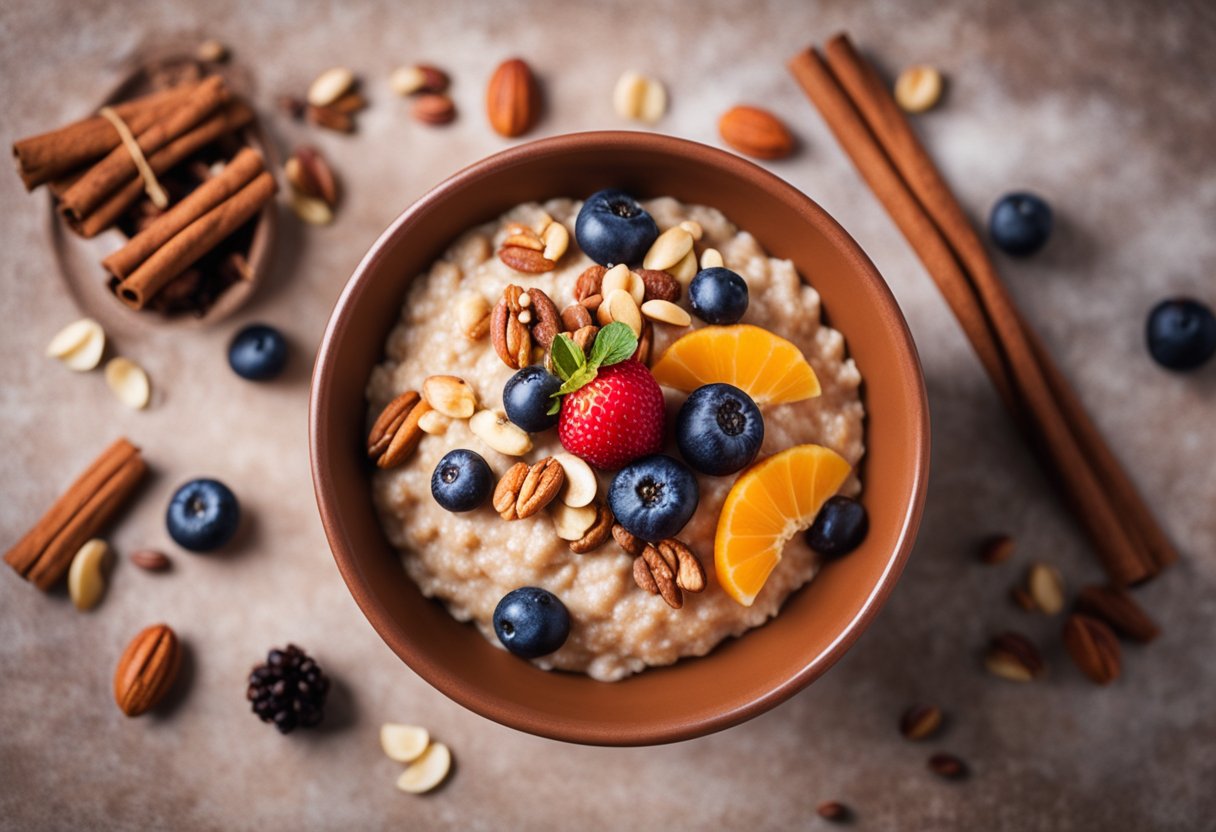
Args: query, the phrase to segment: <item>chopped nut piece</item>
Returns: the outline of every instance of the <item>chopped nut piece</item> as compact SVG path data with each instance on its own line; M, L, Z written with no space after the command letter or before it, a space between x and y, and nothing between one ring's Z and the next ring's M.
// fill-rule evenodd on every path
M602 295L602 279L608 271L604 266L594 265L589 267L580 274L576 281L574 289L574 299L580 303L585 299L592 296Z
M551 271L557 266L553 260L546 258L540 250L518 246L505 246L498 251L499 259L510 268L518 272L526 274L538 274Z
M403 462L416 447L422 435L418 420L431 409L416 391L406 391L395 398L387 405L375 422L369 434L368 445L368 455L381 468L391 468Z
M507 456L521 456L531 451L533 443L530 436L520 428L510 422L501 411L482 410L474 414L469 421L470 430L492 449Z
M437 787L446 777L451 767L451 755L447 746L442 743L435 742L430 744L423 753L406 768L396 781L397 788L405 792L416 794L426 793Z
M698 262L694 250L690 250L680 262L668 270L671 275L683 286L689 284L698 272Z
M334 103L351 89L356 79L350 69L343 67L334 67L325 71L314 80L309 88L307 96L308 103L315 107L324 108Z
M625 552L635 557L640 556L645 548L646 542L634 536L617 522L612 529L612 536Z
M100 601L106 586L104 567L109 558L109 548L103 539L90 539L78 550L72 560L68 574L68 591L76 609L83 611L93 608Z
M454 419L466 419L472 416L476 409L477 399L473 388L463 379L449 375L435 375L427 378L423 384L422 395L435 411Z
M569 306L561 312L561 318L563 330L567 332L574 332L586 326L591 326L594 322L590 312L580 304L576 303Z
M167 570L171 565L169 558L162 552L154 550L139 550L129 555L129 560L138 567L147 571L157 572Z
M132 409L143 409L148 405L150 398L150 384L147 374L141 367L125 357L115 357L107 363L104 373L107 384L115 395L123 404Z
M698 558L686 544L674 538L670 538L657 543L645 545L640 556L634 562L634 578L639 587L653 594L659 594L668 605L675 609L681 609L683 602L681 590L694 593L702 592L706 585L705 573Z
M442 93L446 91L450 82L449 78L446 73L433 66L420 64L416 65L399 67L390 74L389 85L398 95L407 96L417 93Z
M665 300L673 303L679 300L682 292L682 287L679 281L666 271L643 269L636 273L643 282L644 288L643 301L656 300Z
M894 97L901 108L910 113L919 113L931 109L940 99L943 87L942 77L938 70L931 66L917 65L904 70L897 79L894 92Z
M1026 589L1020 585L1015 585L1010 590L1010 598L1014 604L1023 610L1030 612L1036 611L1038 608L1034 599Z
M308 121L317 126L343 133L353 133L355 126L354 119L350 113L339 111L336 106L320 107L309 105L305 111L305 116Z
M613 94L613 104L615 112L622 118L641 121L652 124L658 121L666 111L667 105L666 90L660 82L636 72L625 72L616 83Z

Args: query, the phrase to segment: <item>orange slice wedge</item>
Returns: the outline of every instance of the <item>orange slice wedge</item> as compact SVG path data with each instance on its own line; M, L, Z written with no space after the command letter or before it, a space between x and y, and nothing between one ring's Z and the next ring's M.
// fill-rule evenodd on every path
M715 541L715 564L718 581L729 596L744 606L751 606L774 568L780 562L784 545L798 532L810 526L824 502L836 492L850 473L851 467L838 453L819 445L805 444L795 446L765 459L745 471L737 480L728 494L719 518Z
M741 324L729 326L711 326L698 329L674 341L652 368L652 374L660 384L688 393L705 384L721 382L732 384L750 395L760 406L800 401L820 395L820 384L813 370L797 346L785 339L757 326Z

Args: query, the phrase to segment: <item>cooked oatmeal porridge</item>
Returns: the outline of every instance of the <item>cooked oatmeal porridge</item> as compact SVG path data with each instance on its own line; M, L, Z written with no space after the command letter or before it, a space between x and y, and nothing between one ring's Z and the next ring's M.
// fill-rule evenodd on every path
M750 607L741 605L725 593L714 576L714 541L720 510L737 476L696 476L700 498L694 515L677 537L699 555L707 578L704 593L687 595L680 610L638 587L633 576L634 558L612 540L590 552L577 554L556 534L549 510L507 523L489 503L463 514L444 510L431 495L432 471L448 451L464 447L482 455L497 479L522 458L501 454L472 432L468 420L451 419L444 432L424 435L406 464L374 473L374 496L383 527L407 571L426 596L440 599L456 619L474 622L488 640L500 647L493 622L496 604L518 587L541 587L558 596L569 612L570 633L559 650L533 660L540 667L582 672L607 682L688 656L703 656L726 637L739 635L776 615L787 596L815 577L818 558L799 533L785 545L782 558ZM387 339L384 360L373 370L366 392L372 420L401 392L422 390L424 380L439 373L462 378L472 387L480 408L501 409L504 385L516 371L498 356L488 337L472 340L463 334L454 309L457 299L477 292L493 307L509 284L542 289L560 311L573 302L576 279L594 262L578 249L573 232L581 201L558 199L518 206L497 220L467 231L425 274L412 281L398 323ZM799 402L762 406L764 433L758 459L806 442L827 446L854 467L838 493L856 497L862 487L854 471L863 454L864 409L859 396L860 376L839 332L821 324L819 293L801 281L792 263L768 257L751 234L734 226L718 210L662 198L642 202L662 232L690 219L704 232L695 251L719 250L726 267L745 278L750 299L742 323L765 327L796 345L817 375L822 394ZM569 247L551 272L520 274L496 256L512 222L535 228L546 213L571 231ZM675 339L704 324L694 314L690 328L654 322L651 365ZM533 434L533 447L521 460L530 463L564 452L556 429ZM663 452L678 456L669 434L685 394L664 386L668 436ZM613 472L599 472L599 495L606 495ZM678 305L689 309L686 282Z

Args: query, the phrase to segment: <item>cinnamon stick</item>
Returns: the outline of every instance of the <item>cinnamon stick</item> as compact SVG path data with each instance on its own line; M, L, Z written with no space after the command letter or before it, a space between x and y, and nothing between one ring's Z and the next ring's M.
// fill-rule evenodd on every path
M49 132L19 140L13 144L12 149L19 175L28 191L103 157L120 145L120 138L112 126L103 116L92 116ZM194 81L114 105L113 109L136 134L146 130L184 102L198 86Z
M791 60L789 66L862 174L915 249L950 304L1011 412L1032 436L1072 502L1112 578L1124 584L1145 580L1177 556L1072 392L1018 313L964 214L878 76L841 35L829 44L827 65L811 49ZM1000 354L1003 372L989 356Z
M95 536L124 504L144 475L146 468L138 449L123 437L113 443L81 474L30 530L5 554L4 559L17 573L45 591L64 576L75 554L86 541Z
M262 158L255 150L245 147L227 164L220 175L209 179L174 206L151 222L147 227L130 239L126 245L103 260L101 265L120 282L129 276L144 262L192 223L232 197L264 169Z
M253 111L242 102L233 101L186 133L146 158L155 174L161 174L221 136L239 129L250 123L254 116ZM135 203L143 192L143 181L136 176L128 181L94 209L88 216L79 221L67 216L68 225L81 236L90 238L114 224L131 205Z
M167 284L239 227L252 218L274 194L277 186L272 175L263 171L225 200L219 203L185 227L151 255L117 286L116 292L119 298L132 308L141 309Z
M83 177L64 192L60 200L60 209L69 220L79 223L126 183L138 179L138 170L129 150L124 146L117 146L92 167ZM203 81L181 104L162 119L155 121L136 135L136 142L146 157L150 156L171 142L185 134L227 102L229 95L221 77L213 76Z

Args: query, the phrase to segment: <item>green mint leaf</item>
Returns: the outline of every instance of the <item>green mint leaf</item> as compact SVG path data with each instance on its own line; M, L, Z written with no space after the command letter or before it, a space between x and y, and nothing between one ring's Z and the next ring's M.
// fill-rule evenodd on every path
M597 369L591 365L585 365L562 384L561 388L553 394L553 398L557 398L575 391L592 381L597 375Z
M553 402L547 411L547 415L556 415L560 413L561 407L561 398L555 395L553 398Z
M552 363L557 375L564 381L572 377L587 363L582 350L569 335L563 333L556 337L551 346Z
M592 348L589 363L592 367L610 366L630 358L637 351L638 339L629 326L621 322L612 322L599 331Z

